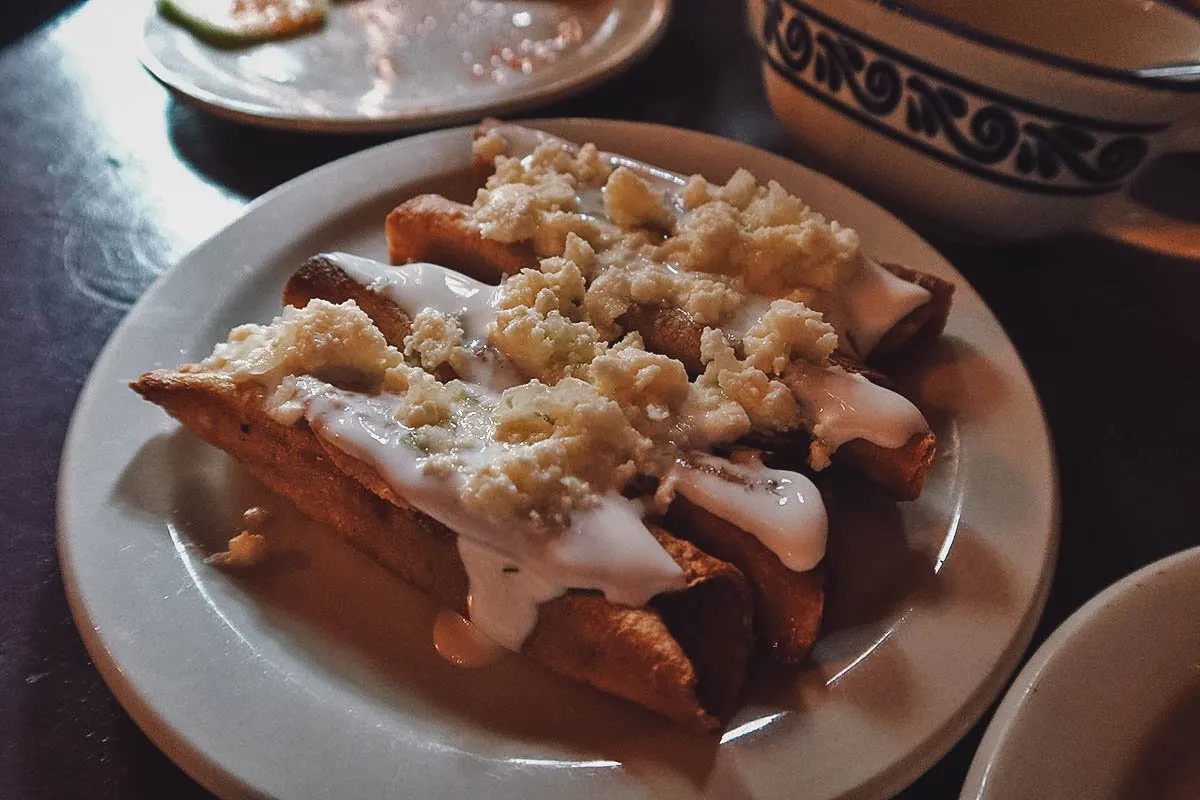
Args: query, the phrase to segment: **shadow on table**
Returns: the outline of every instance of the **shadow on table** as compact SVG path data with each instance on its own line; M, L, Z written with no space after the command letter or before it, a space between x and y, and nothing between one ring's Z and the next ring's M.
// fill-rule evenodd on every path
M169 140L179 157L206 179L246 198L254 198L279 185L325 163L393 139L396 135L333 135L271 130L225 119L173 98L164 106Z

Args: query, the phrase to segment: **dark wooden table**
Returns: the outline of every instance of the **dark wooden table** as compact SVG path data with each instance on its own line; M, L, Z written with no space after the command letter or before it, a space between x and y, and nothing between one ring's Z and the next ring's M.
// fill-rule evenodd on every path
M55 482L63 436L78 392L105 338L153 279L195 244L234 218L248 200L313 167L385 139L272 133L221 121L171 99L136 64L137 2L44 0L7 6L0 16L0 370L0 787L0 798L179 798L208 796L144 737L107 690L85 653L68 610L55 552ZM983 248L924 231L978 289L1006 327L1027 364L1050 419L1061 473L1062 543L1057 575L1034 645L1100 589L1142 565L1200 542L1195 502L1200 484L1200 418L1194 387L1200 386L1200 264L1149 254L1099 240L1075 237L1027 247ZM648 120L720 134L794 156L767 107L737 1L688 0L680 8L661 47L631 72L577 98L542 109L537 113ZM1186 156L1159 166L1140 192L1179 216L1200 218L1200 160ZM903 797L956 798L987 717Z

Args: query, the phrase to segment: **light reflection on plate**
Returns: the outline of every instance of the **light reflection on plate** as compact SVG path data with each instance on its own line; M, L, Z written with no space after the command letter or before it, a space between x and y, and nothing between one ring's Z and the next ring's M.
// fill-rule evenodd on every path
M332 4L324 28L293 38L230 49L210 46L151 9L144 24L142 62L148 70L170 89L213 112L251 123L294 129L361 132L409 129L476 119L487 114L508 112L576 93L630 65L658 41L670 13L670 0L529 1L499 2L427 0L351 0Z

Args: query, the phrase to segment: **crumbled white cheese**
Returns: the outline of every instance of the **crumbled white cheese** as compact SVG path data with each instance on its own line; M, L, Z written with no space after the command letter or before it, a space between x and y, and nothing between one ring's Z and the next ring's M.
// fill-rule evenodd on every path
M586 275L591 276L596 260L596 254L594 249L587 240L573 234L569 234L565 237L562 253L562 257L572 262Z
M781 382L772 379L764 372L748 362L737 358L733 349L719 330L706 327L701 340L701 357L706 369L696 382L703 391L711 393L716 388L743 409L751 425L770 430L789 430L799 426L800 410L792 391ZM718 406L714 411L723 419L730 412Z
M488 341L509 359L524 375L553 381L571 372L572 368L585 365L602 352L606 346L598 331L587 321L574 321L556 309L543 314L525 305L498 311L495 322L489 326Z
M549 177L568 176L575 184L596 187L603 186L612 170L611 166L602 158L594 144L586 144L574 151L561 141L549 141L538 145L527 158L515 158L497 154L493 156L494 172L485 184L488 189L505 184L520 183L535 184ZM481 144L485 153L491 150L495 144Z
M508 243L529 241L540 256L566 255L567 241L572 234L597 247L620 237L620 229L611 222L586 213L579 198L579 191L600 192L609 178L611 168L593 145L585 145L574 152L560 143L549 142L538 146L531 155L523 159L494 155L495 170L476 197L472 219L485 237ZM505 147L502 138L475 145L485 153L492 154ZM580 267L586 269L588 265L578 262Z
M740 403L726 394L715 381L706 379L702 376L690 385L689 396L684 409L684 414L701 445L716 445L736 441L752 431L752 423L750 417Z
M568 241L571 237L579 238L594 248L607 249L619 237L611 223L593 216L578 212L555 210L542 213L538 230L530 241L536 254L543 257L565 255Z
M634 171L623 165L606 173L593 147L585 146L576 154L560 143L546 143L525 160L496 156L496 170L477 198L473 215L484 236L508 242L529 241L539 255L574 259L588 285L583 305L584 317L608 341L623 333L616 321L634 305L675 307L685 310L698 325L718 326L737 316L750 294L807 301L834 290L857 258L858 240L854 231L828 221L773 181L761 186L747 170L739 170L722 186L695 175L676 194L678 209ZM754 346L755 351L787 345L792 356L821 359L820 347L803 346L794 327L785 335L777 334ZM753 359L755 365L771 369L764 351ZM586 198L602 197L603 216ZM647 227L667 232L665 238L651 234ZM569 242L583 253L566 253ZM597 194L601 179L606 179L602 195ZM772 351L771 362L781 355Z
M636 429L648 435L660 431L676 417L689 395L689 380L682 363L664 355L646 351L639 335L632 334L592 361L588 374L589 381L600 394L616 402Z
M679 196L686 211L676 227L676 234L663 243L657 256L687 271L722 272L741 276L749 290L776 297L795 287L808 287L827 290L834 288L858 251L858 234L834 221L830 222L774 182L759 187L751 174L740 169L725 186L716 186L695 175Z
M246 509L242 515L242 520L245 525L254 528L262 527L270 520L271 514L270 510L264 507L258 506L254 506Z
M396 419L407 427L413 428L441 425L452 418L458 406L469 396L465 386L458 379L444 383L423 369L402 363L386 371L381 388L383 392L400 395L403 399L396 411Z
M486 512L518 517L527 516L547 523L561 523L573 509L587 507L595 502L597 493L625 486L653 444L631 425L620 405L580 379L566 378L551 386L535 381L506 390L492 412L496 441L505 445L468 477L463 497L466 502Z
M502 283L498 298L498 307L505 310L523 306L531 308L541 314L557 311L574 319L578 319L585 292L584 276L579 266L572 260L566 257L555 257L541 260L538 270L525 269L509 277ZM585 249L588 244L577 239Z
M423 309L411 320L411 332L404 340L404 356L426 370L431 372L447 364L457 373L462 374L471 355L463 346L464 332L458 320L452 316L434 309Z
M506 153L509 148L509 143L499 131L493 128L487 131L484 135L475 137L472 144L473 153L476 158L488 164L494 164L497 157Z
M825 362L837 346L837 336L832 326L823 320L821 313L813 310L801 303L788 300L774 300L767 310L742 338L745 359L753 368L774 375L779 375L797 357L813 363Z
M753 430L788 431L803 423L793 391L777 378L797 359L824 366L838 341L832 327L805 300L835 289L845 263L857 255L857 236L813 211L773 181L763 186L741 169L723 186L695 177L669 197L626 166L614 169L595 147L544 143L525 159L507 157L504 137L496 132L475 140L476 156L493 162L496 170L476 196L470 220L487 239L528 244L541 259L536 269L525 269L503 281L485 343L531 380L497 395L435 376L445 366L464 376L471 358L459 319L431 308L417 313L401 351L389 345L358 306L314 301L306 309L289 309L270 326L238 327L202 366L270 387L269 412L282 423L300 419L310 376L380 396L410 445L420 452L423 475L455 477L463 504L489 515L557 527L604 492L619 491L640 472L658 473L663 457L675 448L732 444ZM701 338L702 374L690 382L682 362L647 350L638 334L624 336L619 320L634 306L679 308L705 329Z
M542 226L544 214L559 210L564 206L574 203L576 195L575 188L566 177L553 175L535 184L510 183L479 190L474 218L484 236L501 242L510 243L533 239Z
M302 308L289 307L269 325L247 324L232 329L227 342L217 345L213 353L199 365L201 369L228 374L236 381L254 380L268 387L273 387L290 374L333 374L340 378L351 378L367 383L377 382L386 370L402 361L401 353L389 345L367 315L351 299L339 305L317 299Z
M511 343L515 363L535 375L553 373L553 385L535 380L508 390L495 399L473 393L461 380L441 381L428 369L445 362L423 345L456 341L462 334L449 317L419 313L413 329L443 332L409 342L422 364L410 364L384 342L365 315L352 303L336 305L315 301L306 309L291 309L271 325L243 328L204 366L271 387L267 411L283 424L293 424L303 416L307 397L330 386L318 376L334 367L352 366L371 378L369 395L347 388L344 393L368 400L374 393L402 429L406 443L422 452L420 469L427 475L460 475L462 502L486 514L523 519L547 526L563 524L573 509L590 507L601 492L621 489L634 475L653 443L630 420L650 419L678 405L689 384L678 363L634 348L632 341L615 348L598 368L600 387L562 374L572 367L585 371L609 347L586 322L570 320L559 311L559 303L582 297L582 280L572 263L559 259L526 276L536 306L546 307L546 314L524 305L498 312L497 333L501 343ZM247 564L262 543L253 533L232 541L230 554L217 560L229 564ZM469 458L483 447L487 458ZM563 295L551 303L545 293Z
M674 216L667 208L662 193L651 189L644 180L626 166L620 166L610 174L604 190L604 210L610 221L624 228L654 226L665 229L673 228Z
M615 321L634 305L677 308L686 311L697 325L716 325L733 314L745 302L745 295L739 288L739 281L714 275L680 273L661 263L638 257L623 265L610 267L601 272L588 287L583 304L589 320L610 339L620 334Z
M739 265L733 263L731 255L741 236L737 218L737 209L722 201L713 201L688 212L677 224L675 234L664 242L656 251L655 258L687 272L736 274Z

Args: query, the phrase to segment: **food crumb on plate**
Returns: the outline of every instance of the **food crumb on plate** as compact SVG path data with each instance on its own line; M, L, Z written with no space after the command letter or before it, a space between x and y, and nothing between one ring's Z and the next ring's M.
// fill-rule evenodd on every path
M267 538L261 534L244 530L236 536L230 539L226 551L213 554L206 559L206 563L214 566L238 568L246 568L253 567L261 563L268 550Z

